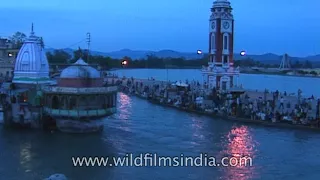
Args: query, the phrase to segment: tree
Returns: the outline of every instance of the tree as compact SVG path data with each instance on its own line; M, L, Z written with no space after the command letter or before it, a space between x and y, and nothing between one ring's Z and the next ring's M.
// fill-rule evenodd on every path
M21 32L17 32L14 34L10 37L9 36L9 40L13 43L15 48L21 48L21 47L27 36L23 33Z
M303 66L303 68L308 68L309 69L310 68L311 70L312 66L312 63L308 60L306 60Z
M71 55L66 52L62 50L54 50L54 52L52 53L48 52L46 53L49 64L65 64L71 59Z
M84 50L79 47L79 49L74 51L73 54L74 54L73 57L72 62L76 62L77 60L81 58L86 61L88 60L88 50ZM92 57L91 55L90 57Z
M314 76L317 76L319 74L315 71L311 71L310 74Z

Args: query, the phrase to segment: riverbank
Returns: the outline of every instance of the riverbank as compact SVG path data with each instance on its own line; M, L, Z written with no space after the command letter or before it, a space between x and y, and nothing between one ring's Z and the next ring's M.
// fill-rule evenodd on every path
M316 111L317 107L317 101L309 98L298 98L297 96L280 93L279 92L275 100L274 93L270 92L246 91L244 95L251 98L247 99L242 96L235 100L230 100L217 104L214 100L206 99L206 96L202 103L197 103L197 98L203 93L201 89L195 90L196 86L192 85L191 90L181 89L175 89L169 85L169 91L168 89L167 82L143 79L122 79L108 78L108 83L118 83L120 91L145 99L154 104L187 112L192 113L239 122L261 125L265 126L286 128L312 130L320 131L320 122ZM196 96L191 97L189 92L196 93ZM181 92L186 93L184 92L189 91L182 96ZM235 101L241 101L238 105ZM283 102L285 98L286 103Z
M231 121L243 123L250 124L260 125L269 127L286 128L293 129L310 130L318 132L320 132L320 123L319 125L315 123L314 126L300 125L294 125L288 122L275 122L256 119L258 120L254 120L243 118L235 117L233 116L221 115L210 112L195 110L191 110L167 104L161 103L160 102L149 99L136 94L133 94L137 97L144 99L153 104L174 109L181 111L183 111L189 113L195 113L195 114L208 116L214 118L218 118ZM131 93L125 92L126 93L130 94Z
M282 72L275 72L277 71L272 72L264 71L248 70L240 69L241 74L250 74L267 75L276 75L280 76L295 77L313 78L320 78L320 75L314 75L308 74L310 75L294 74L289 74ZM176 68L113 68L108 71L108 72L113 71L122 70L124 69L129 70L146 69L151 69L168 70L174 70L181 69L188 70L186 69L194 70L198 70L201 68L197 67L178 67Z

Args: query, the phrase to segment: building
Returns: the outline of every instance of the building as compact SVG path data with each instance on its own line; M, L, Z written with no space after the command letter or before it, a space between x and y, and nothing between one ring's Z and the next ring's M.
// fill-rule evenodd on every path
M209 49L208 66L203 68L202 71L205 78L205 81L208 85L209 89L215 88L221 91L226 91L231 88L237 86L237 79L239 75L239 68L234 68L233 56L234 34L234 21L231 4L228 0L216 0L213 4L211 10L211 14L209 22Z
M9 39L5 38L0 38L0 77L1 81L3 81L8 79L12 79L15 60L19 51L19 48L14 45Z
M14 71L13 83L24 84L37 84L50 83L49 74L49 66L47 58L45 54L45 50L44 50L42 38L36 36L34 32L33 25L32 23L31 32L29 37L25 40L17 56L15 64Z
M64 132L74 132L78 133L93 132L99 131L103 129L103 124L104 118L115 113L116 112L117 90L116 86L104 87L104 79L100 72L86 63L81 58L76 62L61 72L60 77L57 82L57 86L47 86L42 88L44 95L44 110L50 117L54 118L58 129Z
M3 83L1 89L5 97L1 98L4 111L3 115L5 124L13 125L26 126L36 128L46 128L49 126L64 132L73 132L80 133L102 131L104 118L116 112L117 90L117 86L105 86L103 77L99 71L86 63L81 58L75 63L64 69L61 73L57 81L49 78L49 68L48 61L44 53L41 39L35 36L32 25L31 34L23 44L18 54L15 63L13 82Z
M31 32L30 36L25 40L17 55L14 65L14 69L12 82L3 83L1 89L8 97L4 106L4 119L7 124L19 124L23 126L31 126L39 129L42 125L41 121L43 116L42 109L42 86L46 86L53 82L49 79L48 62L46 56L45 56L43 47L41 45L41 39L35 35L32 24Z

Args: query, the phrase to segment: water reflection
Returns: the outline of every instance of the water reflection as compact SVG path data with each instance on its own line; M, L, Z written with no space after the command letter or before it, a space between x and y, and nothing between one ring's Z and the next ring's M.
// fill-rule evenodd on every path
M121 150L123 152L119 152L117 152L121 154L126 151L126 138L129 138L131 133L134 129L134 127L132 127L132 121L130 121L132 118L132 98L129 96L123 93L118 93L117 113L113 116L113 119L106 124L106 128L109 133L113 132L112 136L109 135L105 138L108 139L113 144L115 148ZM116 130L112 130L108 128L113 128ZM127 137L125 138L122 137Z
M250 167L244 165L245 161L243 157L247 157L251 158L253 165L255 160L256 154L256 150L257 142L254 141L252 135L249 130L247 126L242 126L238 127L234 127L224 138L227 140L223 143L224 149L221 154L230 158L235 157L232 162L234 166L231 166L222 168L223 174L221 179L236 180L246 180L256 178L257 174L256 170L254 166ZM251 160L248 159L247 163Z
M203 133L203 120L199 117L194 117L196 116L192 117L191 116L192 123L191 125L193 130L192 133L192 139L191 144L197 146L195 145L199 145L199 142L203 141L205 138L204 134Z
M118 109L119 113L118 113L119 115L119 119L124 120L126 120L131 116L132 112L131 113L132 100L129 96L123 93L119 93L118 100L119 98L119 104Z
M31 164L32 159L31 148L31 144L29 143L23 143L20 147L20 164L24 170L25 172L29 172L32 171L32 162Z

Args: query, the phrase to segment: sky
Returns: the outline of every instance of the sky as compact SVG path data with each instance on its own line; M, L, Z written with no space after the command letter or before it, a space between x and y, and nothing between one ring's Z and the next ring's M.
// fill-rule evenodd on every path
M159 1L141 0L11 0L1 2L0 7L1 17L0 36L9 36L18 31L29 34L33 22L36 35L43 37L47 48L71 48L84 47L85 43L76 43L86 38L86 33L90 31L92 39L91 46L92 50L105 52L116 51L123 49L142 50L151 50L155 51L167 49L183 52L195 52L199 49L208 52L209 15L213 0L163 0ZM244 50L249 54L258 54L271 53L282 54L287 53L291 56L304 56L320 54L320 15L318 8L320 4L319 0L231 0L235 22L235 32L234 49L235 53Z

